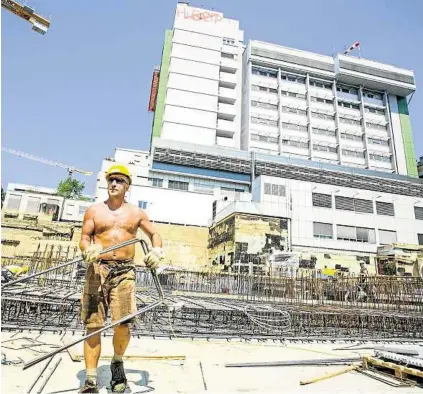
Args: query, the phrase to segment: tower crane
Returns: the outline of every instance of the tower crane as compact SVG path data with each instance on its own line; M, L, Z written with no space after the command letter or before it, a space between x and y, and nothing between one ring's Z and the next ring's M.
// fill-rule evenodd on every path
M33 30L43 35L45 34L50 26L50 21L40 15L35 13L35 9L32 8L26 5L20 5L17 1L13 0L1 0L2 7L16 15L28 21L32 24L32 30Z
M3 147L1 147L1 150L15 155L21 157L22 157L44 163L50 165L66 169L69 173L69 177L71 177L74 172L80 173L88 176L93 174L92 172L88 171L81 170L71 166L57 162L42 158L26 153Z

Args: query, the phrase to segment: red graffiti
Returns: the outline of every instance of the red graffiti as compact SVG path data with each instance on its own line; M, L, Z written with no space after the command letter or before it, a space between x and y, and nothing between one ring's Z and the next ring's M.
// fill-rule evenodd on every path
M177 17L182 17L185 19L191 19L195 21L199 21L212 22L217 23L223 19L222 15L218 13L211 12L205 11L192 10L191 14L185 9L183 10L178 10L176 11L177 15Z

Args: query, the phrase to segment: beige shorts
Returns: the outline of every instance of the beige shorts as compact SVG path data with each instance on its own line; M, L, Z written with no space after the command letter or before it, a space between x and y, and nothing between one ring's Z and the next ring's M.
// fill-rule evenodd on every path
M85 286L82 297L81 314L81 318L87 328L100 328L104 327L109 308L111 313L112 323L136 312L135 285L135 267L132 259L121 262L111 261L102 261L90 264L87 269ZM125 324L131 323L134 320L127 320Z

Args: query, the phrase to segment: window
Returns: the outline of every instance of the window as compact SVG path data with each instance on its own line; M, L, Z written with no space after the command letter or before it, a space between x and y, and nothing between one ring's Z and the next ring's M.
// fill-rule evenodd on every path
M308 142L305 142L293 140L282 139L282 145L294 147L308 149L309 147L309 146Z
M385 110L383 109L373 108L369 107L365 107L365 111L366 113L370 113L380 115L385 115Z
M342 240L367 243L376 244L375 235L375 230L373 229L357 227L338 225L337 228L337 239Z
M287 113L292 113L302 115L306 115L306 111L301 109L295 108L290 107L282 106L282 112Z
M19 211L20 206L22 197L21 195L11 194L9 196L7 207L8 210L15 211Z
M346 102L338 101L338 105L341 107L348 108L356 110L359 110L359 105L357 104L350 103Z
M314 222L313 225L313 234L315 238L333 239L333 225L329 223Z
M326 83L318 81L312 80L310 80L310 86L314 86L320 88L322 88L330 90L332 89L332 87L331 83Z
M364 158L365 156L364 152L362 151L357 151L345 149L342 149L342 154L346 156L357 157Z
M352 88L343 86L337 86L337 91L340 92L346 93L353 94L357 95L358 94L358 90L356 88Z
M300 99L304 99L306 98L305 94L298 93L294 92L292 92L281 90L281 95L284 96L292 97Z
M353 211L359 213L373 213L373 204L372 200L356 199L347 197L339 196L335 196L335 205L336 209L341 210Z
M262 108L271 109L277 110L278 106L277 104L265 103L266 102L253 101L255 100L251 101L251 105L254 107L258 107Z
M336 132L333 130L318 128L313 127L312 130L313 134L316 134L329 136L334 137L336 136Z
M332 208L332 196L327 194L316 193L312 193L312 202L313 206L318 207L328 208Z
M419 220L423 220L423 207L418 207L416 206L414 207L415 219Z
M41 200L41 198L39 197L33 197L29 196L28 199L26 210L27 213L38 213L39 211Z
M279 138L277 137L268 136L256 134L251 134L251 140L253 140L263 142L273 143L277 143L279 142Z
M235 44L235 40L231 38L225 38L224 36L223 40L223 44L229 45L233 45Z
M251 85L252 90L257 91L267 92L272 93L277 93L277 89L267 87L258 85Z
M317 97L312 96L311 99L311 101L325 104L333 104L333 100L329 99L328 99Z
M72 204L68 204L66 208L66 214L69 215L73 215L74 211L74 205Z
M252 74L269 77L273 78L277 78L277 71L275 70L264 69L259 67L253 67L252 70Z
M337 153L337 149L338 148L324 145L313 144L313 150L316 151L329 152L333 153Z
M304 125L300 125L292 123L288 123L284 122L282 124L282 128L285 129L299 131L307 132L308 131L308 127Z
M385 230L380 230L378 231L379 235L379 244L382 245L389 245L393 243L397 242L397 235L395 231Z
M183 190L188 190L189 182L185 182L172 180L169 180L168 184L168 188L170 189Z
M370 153L369 156L370 159L373 160L378 161L391 163L391 157L389 156L385 156L372 153Z
M369 122L366 122L366 127L369 127L367 128L383 131L387 131L387 129L386 125L377 124Z
M423 245L423 234L417 234L418 238L418 245Z
M356 141L362 141L362 137L361 135L357 135L345 133L341 133L341 137L342 139L346 139Z
M221 57L226 58L234 59L235 57L235 55L234 54L226 53L222 52L221 55Z
M213 194L214 192L214 186L211 184L207 184L196 182L194 184L194 191L205 194Z
M295 83L304 84L305 84L305 79L306 78L293 75L281 75L281 80L282 80Z
M272 126L276 126L278 125L278 121L276 120L267 119L255 117L251 117L251 122L255 124L260 124Z
M163 187L163 179L159 178L148 178L150 185L150 186L157 187Z
M316 112L312 111L311 113L312 117L317 118L328 120L334 120L334 115L332 115L325 113Z
M376 201L376 211L377 215L395 216L394 208L394 204L392 203L388 203L384 202Z
M367 97L373 99L382 100L382 95L378 93L364 91L363 94L364 97Z
M386 140L379 139L373 138L368 138L368 142L371 144L385 146L389 146L389 142Z
M287 195L285 193L285 186L284 185L280 185L274 184L264 183L264 194L266 195L283 196Z
M138 207L145 210L147 208L148 202L146 201L138 201Z
M361 125L361 121L359 120L347 118L340 117L339 119L341 123L355 125L359 126Z

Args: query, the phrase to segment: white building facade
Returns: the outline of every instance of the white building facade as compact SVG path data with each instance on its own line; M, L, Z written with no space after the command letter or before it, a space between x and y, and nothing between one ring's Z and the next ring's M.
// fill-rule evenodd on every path
M415 157L406 97L415 91L414 75L411 71L367 60L339 54L334 58L257 41L250 41L244 53L243 74L243 89L245 93L243 99L241 142L242 149L315 161L416 176Z
M167 31L163 50L153 128L153 136L171 140L239 148L240 140L242 71L243 33L239 28L239 21L225 18L222 13L190 7L185 3L178 3L176 10L173 29Z
M235 212L288 219L289 243L291 250L353 251L360 253L376 253L376 246L396 242L417 244L423 242L423 180L399 175L304 160L222 148L155 139L151 156L138 166L132 167L134 181L127 196L127 200L145 210L152 222L158 222L209 227ZM97 196L100 200L108 197L103 174L111 164L110 159L105 161L99 177ZM116 150L116 157L120 157L119 163L128 165L133 160L130 150ZM132 150L133 155L142 153ZM145 158L148 152L142 152Z

